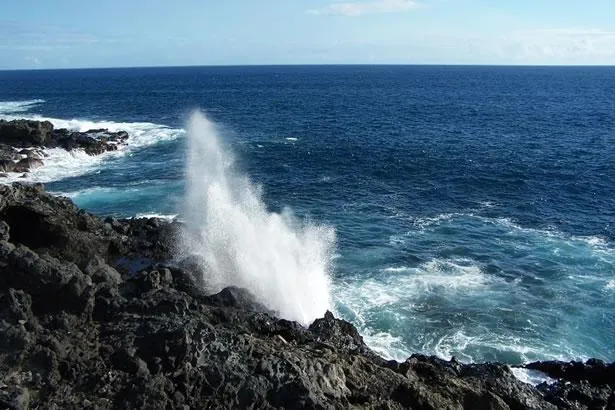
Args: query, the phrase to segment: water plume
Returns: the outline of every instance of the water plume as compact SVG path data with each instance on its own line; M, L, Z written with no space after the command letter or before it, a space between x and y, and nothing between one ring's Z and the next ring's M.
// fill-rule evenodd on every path
M222 145L214 124L198 111L191 116L188 132L187 182L184 215L186 227L182 245L185 251L196 257L202 267L204 282L213 293L231 285L246 288L262 303L284 318L306 324L323 315L331 305L329 272L335 236L333 228L298 221L287 208L281 213L269 212L262 198L262 190L234 167L233 156Z

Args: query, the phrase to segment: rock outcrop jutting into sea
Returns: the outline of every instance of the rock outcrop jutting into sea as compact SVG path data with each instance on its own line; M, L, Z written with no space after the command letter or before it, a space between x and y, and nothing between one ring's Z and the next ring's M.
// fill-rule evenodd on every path
M536 363L527 367L545 371L558 381L535 388L516 379L505 364L464 364L415 354L403 363L384 360L370 350L352 325L328 313L305 328L294 322L278 319L245 290L230 287L214 295L206 295L190 265L173 259L180 223L157 219L103 220L77 208L69 199L48 195L40 185L0 185L0 408L140 408L149 409L190 408L460 408L487 409L614 408L615 365L593 360L587 363Z
M67 151L78 149L82 150L89 155L99 155L105 152L117 150L119 146L124 145L129 137L125 131L113 132L103 129L89 130L85 132L72 131L67 129L55 129L52 123L48 121L22 120L7 121L0 119L0 176L6 176L6 173L26 173L33 169L43 167L45 160L45 148L61 148Z

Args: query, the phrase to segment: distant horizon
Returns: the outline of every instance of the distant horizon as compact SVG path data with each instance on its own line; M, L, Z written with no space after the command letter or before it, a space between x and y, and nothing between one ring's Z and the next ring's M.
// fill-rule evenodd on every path
M297 63L287 63L285 64L206 64L184 65L155 65L133 66L103 66L81 67L64 67L30 68L0 69L0 72L43 71L64 71L87 70L110 70L133 69L198 68L225 68L290 67L400 67L482 67L537 68L541 67L550 68L615 68L615 64L482 64L460 63L307 63L303 64Z

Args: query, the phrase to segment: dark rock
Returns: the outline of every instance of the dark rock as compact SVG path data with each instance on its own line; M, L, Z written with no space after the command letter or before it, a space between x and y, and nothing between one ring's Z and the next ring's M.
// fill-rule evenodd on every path
M0 241L8 241L10 237L9 235L10 229L9 225L5 222L0 220Z
M0 171L25 173L32 169L44 166L42 159L46 156L42 148L61 148L69 151L77 149L81 149L89 155L98 155L110 151L115 151L127 142L129 136L125 131L111 132L105 129L90 130L85 132L72 131L65 129L54 129L53 125L47 121L42 122L31 120L16 120L10 121L0 120ZM17 150L12 147L18 147L23 149Z
M83 149L88 155L99 155L105 152L117 150L120 145L125 144L128 138L128 134L124 131L116 132L110 132L106 130L92 130L85 132L73 132L65 130L56 130L53 134L54 139L52 145L47 145L47 147L58 147L66 150Z
M17 162L16 167L19 167L19 169L23 169L27 171L27 170L39 168L43 166L44 164L42 160L28 157L28 158L21 159L21 160ZM25 172L23 171L17 171L20 172Z
M92 277L92 280L96 283L108 283L116 285L120 283L122 279L121 275L113 268L106 264L104 260L99 256L95 255L90 261L84 269L83 272L88 275Z
M365 343L355 327L351 324L343 320L336 319L331 312L327 311L322 319L318 319L310 325L309 330L316 335L319 341L324 341L338 348L348 350L353 350L366 347Z
M187 262L175 267L172 260L176 232L180 225L159 220L102 220L76 208L69 200L47 195L40 186L0 186L0 408L291 408L542 409L565 408L614 408L611 366L594 360L584 364L538 364L530 365L561 379L557 384L533 387L517 380L505 364L464 364L416 354L401 363L383 360L367 347L355 327L328 312L306 329L295 322L278 319L245 289L230 287L208 297L202 273Z
M193 297L200 297L205 295L204 285L202 287L202 275L183 269L171 266L167 268L172 273L174 287L178 290L187 294Z
M85 269L96 257L108 264L115 261L119 258L137 254L141 257L147 257L153 260L166 260L172 257L172 245L177 242L174 237L179 226L174 224L149 225L140 220L131 220L118 222L130 236L124 235L113 229L109 230L103 221L79 209L68 198L56 197L41 192L42 187L16 184L10 186L0 186L0 218L8 224L11 230L11 242L24 245L38 252L46 252L57 258L75 263L78 267Z
M17 163L12 160L8 159L0 159L0 171L3 171L3 173L10 172L15 172L16 164Z
M53 130L53 126L49 121L19 120L8 121L0 120L0 142L9 145L18 147L43 146L48 142L48 138Z
M615 363L607 364L599 359L589 359L586 363L571 361L572 362L550 361L536 362L525 365L526 368L540 371L555 379L559 379L570 382L575 382L586 381L593 386L608 386L615 387Z
M257 301L251 293L245 289L234 287L228 287L223 289L218 293L207 298L207 303L213 306L232 308L254 312L272 313L273 312Z

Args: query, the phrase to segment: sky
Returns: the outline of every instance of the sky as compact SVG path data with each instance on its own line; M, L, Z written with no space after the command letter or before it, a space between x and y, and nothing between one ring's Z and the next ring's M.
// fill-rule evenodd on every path
M615 65L615 0L280 0L2 0L0 18L0 69L216 65L307 64L386 64Z

